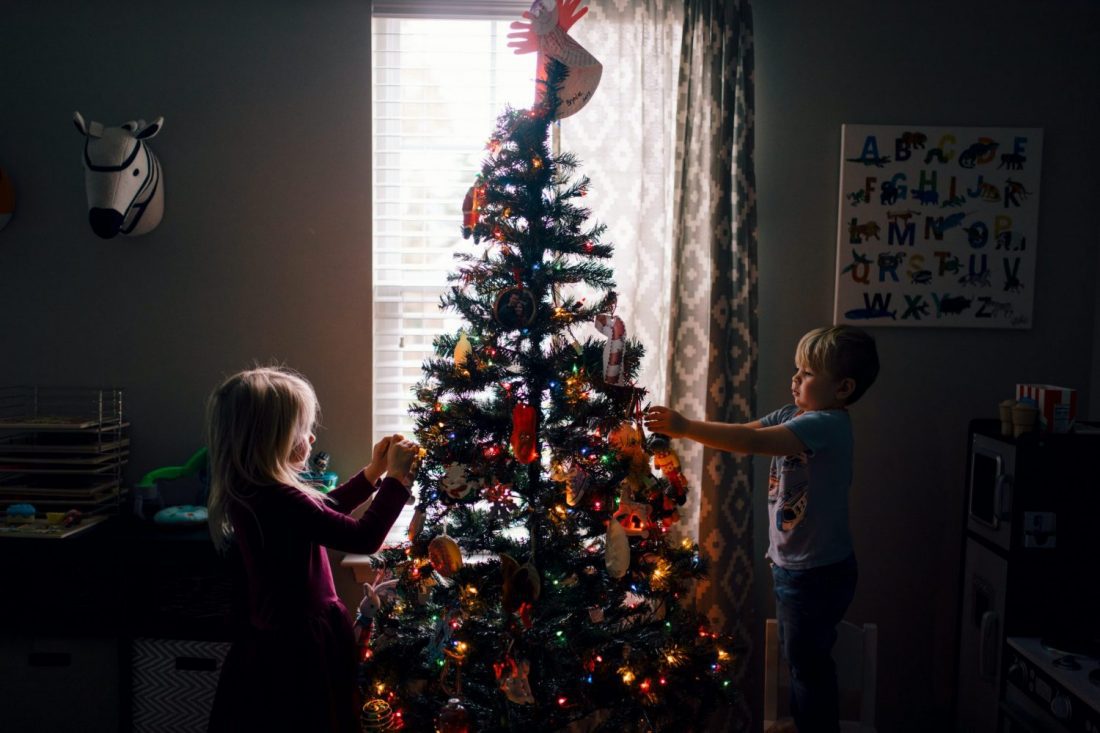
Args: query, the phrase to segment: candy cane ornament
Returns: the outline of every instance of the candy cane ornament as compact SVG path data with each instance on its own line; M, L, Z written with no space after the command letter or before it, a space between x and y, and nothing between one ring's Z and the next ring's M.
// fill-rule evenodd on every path
M603 348L603 359L604 381L609 384L620 384L622 377L622 364L624 355L626 330L624 322L617 316L611 316L600 314L595 317L595 325L597 330L608 339Z

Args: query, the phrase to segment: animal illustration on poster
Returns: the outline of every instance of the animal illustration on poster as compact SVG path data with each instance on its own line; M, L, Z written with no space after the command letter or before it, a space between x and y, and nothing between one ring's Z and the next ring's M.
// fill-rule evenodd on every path
M1042 129L1032 128L938 127L845 124L842 131L834 322L871 326L1030 329L1033 319Z

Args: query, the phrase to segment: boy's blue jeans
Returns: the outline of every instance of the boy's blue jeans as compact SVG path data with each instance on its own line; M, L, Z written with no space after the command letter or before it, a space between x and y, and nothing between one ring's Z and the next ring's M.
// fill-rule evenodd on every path
M858 572L854 554L846 559L831 565L804 570L788 570L773 564L772 569L777 607L777 616L780 647L789 664L791 681L791 713L799 733L838 733L838 691L835 665L830 655L837 637L836 626L842 619L854 595Z

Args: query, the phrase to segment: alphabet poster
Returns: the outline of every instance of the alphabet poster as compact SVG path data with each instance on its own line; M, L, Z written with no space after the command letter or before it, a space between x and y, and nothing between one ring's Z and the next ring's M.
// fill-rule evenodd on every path
M1031 328L1035 277L1042 129L843 125L834 322L866 326L1005 328Z

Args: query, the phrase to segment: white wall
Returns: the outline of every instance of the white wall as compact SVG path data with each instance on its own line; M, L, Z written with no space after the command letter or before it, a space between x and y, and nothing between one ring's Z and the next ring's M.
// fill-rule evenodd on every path
M841 123L1042 127L1044 132L1034 327L1026 331L876 328L883 370L874 388L853 409L857 450L852 517L861 577L850 618L879 623L880 731L937 731L950 705L960 570L965 446L968 419L996 416L996 402L1011 396L1016 381L1040 381L1077 387L1095 412L1100 378L1092 345L1097 332L1097 233L1090 214L1100 197L1095 139L1098 123L1097 4L1080 0L1040 3L1021 1L884 3L870 0L755 2L761 364L758 402L762 412L787 401L794 346L804 330L832 321ZM758 562L757 599L761 617L773 614L770 573ZM756 536L762 557L767 536L762 489L758 501Z

